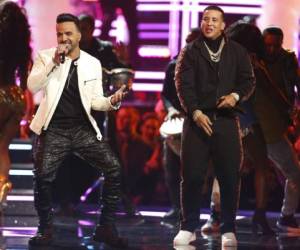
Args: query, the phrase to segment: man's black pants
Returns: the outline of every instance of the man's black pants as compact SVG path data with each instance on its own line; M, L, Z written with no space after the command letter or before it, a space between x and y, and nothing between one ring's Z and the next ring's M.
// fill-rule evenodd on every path
M99 224L109 224L114 223L116 210L120 195L120 182L121 178L120 171L120 165L118 160L107 142L97 140L95 132L91 126L86 125L82 126L76 126L70 129L64 129L49 127L47 131L43 131L41 135L37 136L34 145L33 151L34 165L34 193L35 207L39 217L40 227L47 227L52 225L52 203L51 190L52 184L55 179L59 167L69 154L73 153L84 160L91 165L104 173L105 179L102 196L103 207L101 213Z
M242 146L240 137L238 120L234 118L218 117L213 121L213 135L210 137L192 121L188 118L185 119L183 130L181 159L182 163L181 200L182 211L181 220L181 230L185 230L193 232L198 226L202 185L206 176L207 169L211 160L215 169L215 173L220 185L221 201L221 233L231 232L235 232L235 218L239 194L240 172L240 168L242 160Z

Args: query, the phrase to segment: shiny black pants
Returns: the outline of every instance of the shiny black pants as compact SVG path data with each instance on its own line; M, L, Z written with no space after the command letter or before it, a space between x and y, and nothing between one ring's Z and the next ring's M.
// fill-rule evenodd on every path
M51 190L52 184L55 179L59 167L69 154L73 153L87 162L91 166L104 173L105 179L102 196L103 207L101 213L99 224L103 225L113 223L115 219L115 213L120 195L120 165L118 160L110 148L107 142L98 140L94 131L91 126L76 126L70 129L49 128L40 135L36 137L33 150L34 165L34 193L35 205L39 218L40 227L46 227L52 225L52 203Z

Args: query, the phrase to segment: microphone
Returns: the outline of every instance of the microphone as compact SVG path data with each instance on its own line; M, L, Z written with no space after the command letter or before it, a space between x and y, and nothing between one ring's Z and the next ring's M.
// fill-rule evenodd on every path
M61 52L59 52L59 60L62 65L65 61L66 54L67 54L70 48L69 44L63 43L62 43L58 45L59 50L63 51Z
M59 60L62 65L65 61L65 52L63 52L59 54Z

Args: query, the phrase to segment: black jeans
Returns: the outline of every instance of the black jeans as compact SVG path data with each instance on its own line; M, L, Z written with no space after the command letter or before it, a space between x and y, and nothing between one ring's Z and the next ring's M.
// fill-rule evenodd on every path
M93 167L104 173L105 179L102 196L103 207L101 213L99 224L109 224L114 223L116 210L120 195L120 183L121 179L120 170L120 163L107 142L97 140L96 135L91 126L86 125L84 126L76 126L70 129L63 129L50 127L40 135L36 137L33 150L34 166L34 193L35 207L38 214L41 227L46 227L52 225L52 203L51 190L52 184L56 177L57 171L59 167L68 155L72 153L83 159Z
M215 173L220 185L221 201L221 233L231 232L235 232L235 222L236 210L239 194L240 170L242 159L242 146L240 137L238 120L233 118L219 117L212 121L213 135L210 137L192 121L188 118L185 119L183 130L181 159L182 163L181 201L182 206L181 225L181 230L185 230L193 232L197 227L199 223L199 215L202 185L206 176L207 169L211 159L215 169Z

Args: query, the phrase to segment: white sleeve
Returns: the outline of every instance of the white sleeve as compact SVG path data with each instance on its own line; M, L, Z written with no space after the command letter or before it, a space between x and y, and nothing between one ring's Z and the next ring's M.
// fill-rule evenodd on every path
M92 100L92 109L94 110L103 111L107 111L114 110L118 109L120 105L113 106L110 101L111 97L104 97L103 93L102 74L102 68L100 62L97 61L97 65L96 65L95 69L98 73L97 72L97 77L93 95Z
M38 55L34 63L31 71L28 78L27 84L28 88L31 92L36 93L47 85L47 81L50 74L55 70L56 66L56 64L51 59L49 62L45 62L39 52Z

